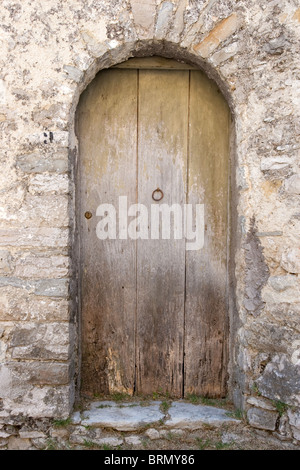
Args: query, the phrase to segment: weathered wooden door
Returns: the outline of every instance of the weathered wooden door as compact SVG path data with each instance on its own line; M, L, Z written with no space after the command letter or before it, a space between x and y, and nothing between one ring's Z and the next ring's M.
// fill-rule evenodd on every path
M160 391L178 397L191 393L213 397L226 395L228 319L227 307L228 182L230 111L217 86L200 71L176 62L157 59L133 59L119 67L100 72L82 95L77 111L77 132L80 150L78 183L80 191L79 227L80 231L81 334L82 340L82 392L89 394L108 394L116 392L147 394ZM141 224L127 229L134 220L129 209L127 220L120 216L120 195L124 209L138 203L151 215L151 205L204 205L204 246L197 250L187 250L187 237L163 237L152 228L152 218L144 228L149 238L141 237ZM97 224L108 212L115 237L103 240L97 236ZM105 214L97 209L100 204L111 204L115 209L115 217L109 208ZM153 193L158 187L162 192Z

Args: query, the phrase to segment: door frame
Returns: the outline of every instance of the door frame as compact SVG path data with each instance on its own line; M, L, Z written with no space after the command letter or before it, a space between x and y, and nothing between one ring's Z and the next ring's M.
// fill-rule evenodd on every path
M236 299L235 258L235 253L241 242L241 235L238 229L238 217L235 209L237 205L237 188L235 183L236 139L234 117L231 110L231 117L229 163L229 169L228 228L227 259L228 263L228 267L227 271L228 275L228 311L229 335L228 339L229 343L228 378L227 382L228 396L234 399L240 392L235 389L234 382L241 382L241 378L236 374L235 359L237 353L235 337L238 328ZM74 207L75 211L74 231L71 227L71 235L73 239L73 245L76 255L72 257L72 265L73 277L70 287L70 291L76 292L76 297L71 303L71 310L77 326L77 363L75 375L76 397L80 399L81 344L81 305L80 268L79 264L80 260L80 252L78 216L80 197L80 176L78 170L78 160L80 157L78 150L78 144L75 127L71 154L73 161L75 156L75 166L72 160L71 166L71 170L74 175L75 192ZM151 68L156 69L167 68L162 62L168 61L170 69L184 70L200 70L206 74L211 79L211 71L207 72L207 65L203 68L197 64L196 66L189 56L188 61L176 58L164 57L163 55L151 56L146 51L137 58L133 58L117 63L111 63L110 68L137 68L136 61L140 62L139 68ZM227 90L222 87L222 93L231 109L229 96ZM100 72L103 66L87 79L86 87L91 82L96 73ZM75 110L81 93L79 93L76 100L74 112ZM172 52L171 56L175 56Z

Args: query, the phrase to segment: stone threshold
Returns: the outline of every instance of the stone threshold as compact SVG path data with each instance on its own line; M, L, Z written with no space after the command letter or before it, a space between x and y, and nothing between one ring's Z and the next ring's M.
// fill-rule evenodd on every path
M119 403L111 401L97 401L89 404L86 410L82 412L76 412L70 417L73 424L98 428L112 429L118 431L139 431L150 426L159 425L161 429L183 429L195 430L204 425L219 426L225 423L239 423L240 421L230 416L230 412L227 410L205 405L193 404L182 401L174 401L169 404L165 402L157 401L152 401L145 404L138 402L125 402Z

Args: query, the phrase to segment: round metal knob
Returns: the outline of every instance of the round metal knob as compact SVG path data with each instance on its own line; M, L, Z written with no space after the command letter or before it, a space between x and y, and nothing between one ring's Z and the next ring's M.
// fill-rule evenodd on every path
M86 211L85 214L84 213L86 219L90 219L92 217L92 213L90 211Z

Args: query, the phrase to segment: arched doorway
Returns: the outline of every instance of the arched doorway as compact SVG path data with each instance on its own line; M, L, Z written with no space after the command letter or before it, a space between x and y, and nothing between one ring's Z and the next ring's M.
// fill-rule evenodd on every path
M80 260L82 351L82 391L92 395L118 392L145 394L160 392L179 397L192 393L216 398L226 394L228 351L228 275L228 203L230 110L216 84L198 69L169 59L147 58L130 60L116 67L100 72L83 93L77 111L77 135L79 140L80 228ZM170 233L163 225L168 215L170 222ZM188 233L188 207L191 207L191 222Z

